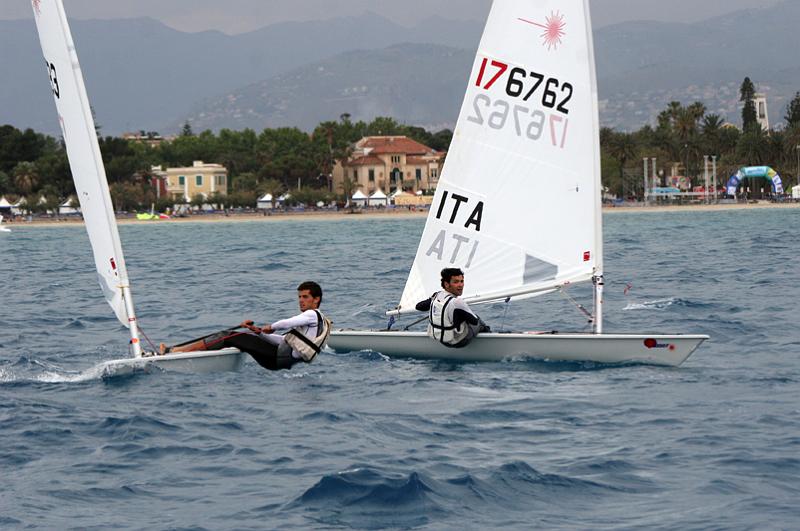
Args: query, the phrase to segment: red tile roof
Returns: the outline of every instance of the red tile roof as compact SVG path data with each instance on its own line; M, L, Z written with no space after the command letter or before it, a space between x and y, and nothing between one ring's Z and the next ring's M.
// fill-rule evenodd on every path
M384 166L384 161L378 157L374 156L365 156L352 160L348 161L343 165L350 166L356 166L377 165Z
M430 148L405 136L378 136L376 137L366 137L357 143L357 148L373 148L371 153L378 154L396 154L419 155L427 154L435 151Z

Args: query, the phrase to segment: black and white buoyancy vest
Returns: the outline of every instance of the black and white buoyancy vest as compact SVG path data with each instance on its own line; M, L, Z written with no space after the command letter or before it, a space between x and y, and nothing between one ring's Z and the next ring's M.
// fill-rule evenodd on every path
M330 334L332 326L332 321L326 317L318 310L314 310L317 315L317 335L313 339L305 335L307 327L300 327L306 330L300 330L296 328L289 330L284 337L287 344L299 353L304 361L308 363L312 362L325 344Z
M446 346L454 346L464 339L468 334L468 328L467 323L463 323L458 327L454 327L454 316L455 296L444 290L438 292L432 297L429 316L428 336Z

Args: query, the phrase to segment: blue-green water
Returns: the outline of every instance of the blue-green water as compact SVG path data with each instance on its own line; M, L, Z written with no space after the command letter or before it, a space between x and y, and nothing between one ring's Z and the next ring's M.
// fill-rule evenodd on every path
M606 214L606 331L707 333L713 337L680 368L608 367L515 360L503 363L456 364L390 359L375 353L332 354L289 372L269 373L249 361L238 374L188 375L155 372L103 379L99 363L126 355L126 334L100 296L83 228L14 227L0 239L0 528L244 529L287 528L400 528L471 529L504 528L791 529L800 519L800 330L798 326L800 209L746 211ZM271 320L294 312L295 286L304 279L317 279L325 289L323 308L341 327L383 326L383 311L399 298L424 220L348 220L340 221L127 225L120 228L140 317L149 338L172 343L251 318ZM482 316L496 328L584 330L582 315L561 296L481 309ZM590 303L588 287L576 287L570 294Z

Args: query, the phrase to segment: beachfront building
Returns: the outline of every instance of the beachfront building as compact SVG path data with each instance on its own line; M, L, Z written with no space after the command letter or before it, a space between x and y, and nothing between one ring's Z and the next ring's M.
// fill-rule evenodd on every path
M194 160L192 167L179 167L162 169L161 165L152 167L151 172L157 180L156 187L160 198L163 193L177 202L190 202L194 196L201 194L205 199L214 194L227 195L228 185L228 171L223 165Z
M445 157L445 152L439 152L405 136L371 136L362 138L354 145L352 154L347 160L337 161L333 169L333 179L334 189L338 192L343 192L345 178L351 179L355 184L354 188L361 189L366 196L371 196L377 191L381 191L385 196L400 190L411 192L435 190Z

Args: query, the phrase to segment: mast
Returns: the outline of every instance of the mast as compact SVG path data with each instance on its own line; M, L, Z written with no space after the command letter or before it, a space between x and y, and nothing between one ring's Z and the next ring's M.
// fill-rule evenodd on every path
M592 95L592 115L594 139L592 153L594 159L595 207L594 223L595 237L595 271L593 279L594 289L594 310L593 332L601 335L603 327L603 290L604 286L603 267L603 235L602 212L602 197L601 162L599 132L599 111L597 81L590 7L590 0L583 0L584 6L586 38L588 50L590 70L590 79Z
M37 28L72 174L93 253L99 281L106 299L120 322L130 330L130 343L134 356L140 357L142 353L137 322L113 207L91 110L80 66L63 5L62 0L34 0L32 4Z

